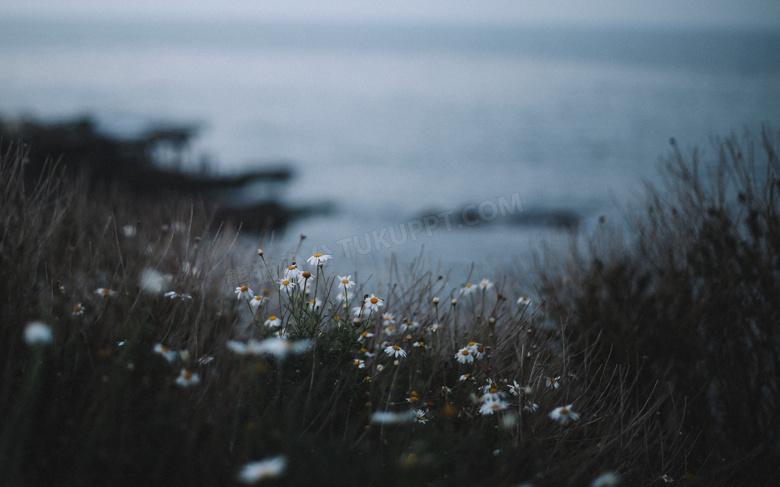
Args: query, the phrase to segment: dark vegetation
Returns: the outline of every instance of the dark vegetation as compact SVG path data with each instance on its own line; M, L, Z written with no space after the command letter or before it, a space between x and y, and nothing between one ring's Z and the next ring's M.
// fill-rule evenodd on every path
M717 140L714 154L684 153L674 144L664 166L668 187L650 189L641 211L627 211L629 226L624 231L604 225L594 236L574 240L571 253L556 248L541 256L532 275L510 275L470 294L432 273L425 262L393 263L378 281L359 282L346 308L337 300L339 280L324 267L297 264L311 272L306 293L278 291L283 270L265 263L274 257L239 254L232 229L215 224L210 208L189 197L137 198L111 184L96 184L92 173L71 174L61 165L32 154L32 145L7 144L0 161L0 435L0 485L230 485L245 463L282 454L289 462L277 485L481 485L588 486L601 474L612 471L625 486L663 485L662 475L691 486L773 485L778 458L778 366L780 362L780 230L778 140L767 128L759 138ZM310 344L306 352L282 355L236 353L227 343L271 339L278 331L263 324L272 316L280 317L289 342ZM245 283L266 299L256 310L224 283L230 270L253 259L258 273ZM428 422L372 423L374 412L421 410ZM26 345L25 326L39 320L50 327L54 337L49 345ZM364 294L377 294L386 304L377 312L352 320ZM565 404L582 416L563 426L547 414ZM480 345L485 355L469 364L455 360L470 341ZM182 369L198 374L199 382L183 388L176 381ZM479 411L493 393L504 402L493 414ZM395 360L384 350L390 344L404 349L408 356ZM170 362L154 350L158 343L177 353ZM403 333L391 333L385 311ZM192 298L167 297L164 291L174 291ZM94 290L105 287L114 293L101 297ZM515 301L529 295L532 304ZM35 178L27 170L40 166Z
M136 136L121 137L101 132L91 118L84 117L78 119L47 123L24 119L0 121L0 150L6 152L14 143L24 146L29 163L25 170L25 181L28 186L39 180L47 169L45 163L49 158L59 161L68 177L84 174L90 183L90 188L111 186L130 197L162 202L172 198L190 198L201 202L216 212L215 221L239 224L246 230L256 232L282 228L295 218L310 213L310 208L290 208L267 195L280 192L268 189L284 185L295 176L288 164L273 164L263 169L227 176L210 174L208 163L202 163L197 171L181 169L184 152L197 132L197 127L189 125L166 125L152 126ZM261 188L260 195L255 195L251 200L237 201L236 194L249 186Z
M766 127L759 138L733 136L713 143L714 154L695 150L686 155L674 141L662 169L664 184L648 188L648 199L639 210L628 212L629 232L621 234L605 227L585 250L564 259L548 255L547 266L539 274L551 317L568 323L564 335L569 345L577 348L590 347L589 360L636 370L638 396L660 387L669 389L670 401L683 408L680 430L696 436L696 443L689 453L691 464L710 465L710 473L728 480L724 485L769 485L778 479L775 466L780 459L780 239L780 171L777 136Z

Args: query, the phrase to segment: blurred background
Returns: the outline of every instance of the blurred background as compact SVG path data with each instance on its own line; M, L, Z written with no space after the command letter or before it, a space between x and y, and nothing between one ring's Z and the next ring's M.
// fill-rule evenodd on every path
M658 160L668 152L671 136L686 150L698 145L707 151L712 137L759 130L763 122L780 129L780 3L774 0L656 1L633 6L619 0L568 1L336 1L104 1L6 0L0 15L0 117L52 121L91 116L103 133L130 138L153 126L197 126L197 136L168 162L179 169L223 175L285 165L295 173L290 181L247 187L236 199L273 199L288 205L323 209L264 236L263 244L281 255L296 249L299 234L307 234L301 253L332 253L344 270L383 263L393 252L405 260L421 255L460 275L475 265L479 276L497 270L543 240L556 240L573 229L589 229L601 218L620 220L616 202L629 205L642 192L642 179L655 180ZM435 217L439 227L410 236L424 217ZM490 213L504 202L513 203L504 215Z

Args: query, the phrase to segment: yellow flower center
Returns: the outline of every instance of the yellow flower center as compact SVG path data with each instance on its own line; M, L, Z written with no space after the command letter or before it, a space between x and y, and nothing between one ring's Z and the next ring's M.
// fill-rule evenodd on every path
M469 347L470 345L470 347L475 345L477 343L473 342L469 342L468 345Z
M186 371L182 374L185 380L190 380L192 376L192 372L188 371Z
M275 315L273 317L272 315L269 319L269 321L274 321L278 318Z
M370 298L371 303L374 304L378 303L379 299L375 297L371 297L373 298Z
M288 280L284 280L282 283L283 286L288 286L290 283L290 281Z
M249 290L248 286L244 285L242 286L241 286L240 290L241 292L245 292Z
M351 282L347 279L343 279L342 282L342 284L346 285L350 283Z
M397 351L401 350L399 346L396 345L392 347L393 349L393 350Z
M567 415L569 414L569 410L565 407L560 409L559 414L563 415Z
M319 258L323 255L319 253L315 253L317 254L314 254L315 259L316 258Z
M469 355L469 351L467 350L462 350L461 353L462 355L467 356Z

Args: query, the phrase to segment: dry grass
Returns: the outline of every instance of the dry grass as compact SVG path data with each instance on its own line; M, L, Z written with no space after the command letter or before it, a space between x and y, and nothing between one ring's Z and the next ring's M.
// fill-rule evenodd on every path
M547 255L537 277L542 286L529 305L516 302L529 290L512 288L517 279L507 279L467 294L430 272L424 262L390 263L386 275L371 287L359 281L347 307L338 301L339 281L327 266L311 266L300 256L299 267L310 272L290 294L278 289L285 270L266 264L271 256L235 255L235 234L212 222L207 209L189 201L144 202L129 198L116 188L88 189L87 181L66 179L54 163L37 184L24 186L25 152L9 148L0 164L2 235L0 239L0 374L0 456L2 483L11 485L164 484L222 485L236 482L243 464L281 454L288 464L281 478L266 480L287 485L588 485L603 472L616 472L623 485L658 485L665 474L691 485L739 485L745 479L761 484L766 459L776 454L777 305L769 298L778 292L777 158L771 151L766 178L753 167L753 155L731 140L724 142L720 172L734 187L716 181L715 194L702 186L679 151L673 151L668 169L678 193L656 193L636 227L638 238L597 238L586 253ZM232 267L253 260L256 272L244 283L265 297L256 310L226 283ZM25 325L38 320L51 327L54 339L48 346L27 346L24 339ZM297 344L302 349L280 355L251 350L253 339L264 345ZM371 293L384 300L384 306L357 319L353 310ZM580 418L563 426L548 416L555 408L570 405ZM183 368L197 375L199 382L184 388L176 381ZM399 424L377 423L375 412L398 412ZM157 343L177 352L171 363L154 350ZM394 359L384 349L396 345L407 354ZM470 344L471 364L456 360ZM272 315L281 318L280 329L264 325ZM415 409L426 418L423 424L405 414ZM103 286L116 293L103 298L94 292ZM188 295L192 298L167 298L166 290ZM775 148L766 132L763 149ZM272 341L281 328L285 342Z

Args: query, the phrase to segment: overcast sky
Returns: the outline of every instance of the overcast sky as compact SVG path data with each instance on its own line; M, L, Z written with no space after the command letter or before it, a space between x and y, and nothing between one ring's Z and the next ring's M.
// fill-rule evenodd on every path
M356 0L187 0L4 0L0 17L91 18L197 19L202 18L245 19L276 19L281 18L310 19L362 20L477 21L504 21L542 23L563 23L648 25L747 26L780 28L780 0L527 0L392 0L378 1Z

